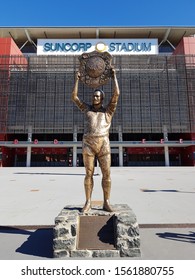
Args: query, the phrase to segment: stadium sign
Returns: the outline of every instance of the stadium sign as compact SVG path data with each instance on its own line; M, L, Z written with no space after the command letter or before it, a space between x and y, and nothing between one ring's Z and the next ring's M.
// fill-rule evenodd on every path
M37 55L79 55L85 52L91 52L95 50L101 52L106 51L114 55L141 55L154 54L158 54L158 43L157 39L38 39L37 46Z

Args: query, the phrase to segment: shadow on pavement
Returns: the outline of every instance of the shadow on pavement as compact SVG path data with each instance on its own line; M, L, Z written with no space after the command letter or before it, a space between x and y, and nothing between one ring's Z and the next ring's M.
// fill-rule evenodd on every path
M25 175L56 175L71 176L85 176L84 172L83 174L81 173L62 173L46 172L16 172L12 174Z
M177 233L169 232L166 232L162 233L157 233L155 234L161 238L167 239L175 241L185 242L190 243L194 243L195 245L195 232L189 232L189 234Z
M182 191L171 189L160 190L159 188L159 190L153 189L139 189L143 192L162 192L177 193L194 193L195 195L195 192L190 192Z
M0 233L12 234L25 235L29 235L29 236L25 242L19 247L15 250L15 252L23 254L37 256L47 258L52 258L53 256L53 247L52 249L53 243L53 229L51 228L42 228L34 230L27 230L10 227L0 227Z

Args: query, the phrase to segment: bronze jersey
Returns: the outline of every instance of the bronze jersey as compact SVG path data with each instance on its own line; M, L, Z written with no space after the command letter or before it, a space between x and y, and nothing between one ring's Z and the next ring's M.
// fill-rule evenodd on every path
M81 111L85 113L86 120L84 132L84 136L96 137L103 136L108 136L112 118L115 111L116 110L117 102L113 102L112 98L107 107L102 107L97 110L91 105L84 103L86 102L81 101L78 99L75 103Z

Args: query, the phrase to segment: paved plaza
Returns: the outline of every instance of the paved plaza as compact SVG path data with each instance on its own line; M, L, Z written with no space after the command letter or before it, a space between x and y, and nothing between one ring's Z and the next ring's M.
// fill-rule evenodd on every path
M112 179L111 204L128 204L132 209L136 215L140 228L142 259L195 259L195 167L111 167ZM37 168L0 168L0 259L39 259L52 258L52 228L54 224L54 219L65 206L70 205L83 205L85 200L83 184L85 173L84 167ZM95 171L94 181L93 202L102 201L101 175L98 166Z

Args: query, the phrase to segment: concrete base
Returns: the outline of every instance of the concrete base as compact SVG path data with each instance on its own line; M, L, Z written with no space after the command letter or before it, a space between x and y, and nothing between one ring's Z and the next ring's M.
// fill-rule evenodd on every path
M53 254L54 258L67 258L72 257L77 258L104 258L135 257L140 257L141 253L140 248L140 243L139 228L136 217L131 208L127 205L121 204L112 205L114 212L110 213L102 210L102 206L96 206L92 209L86 214L80 212L83 206L68 206L64 207L60 213L55 219L54 235L53 244ZM81 216L87 216L85 215L97 217L98 216L108 216L113 217L114 227L114 250L108 250L90 249L80 250L78 249L79 229L79 225ZM94 217L94 222L96 220Z

